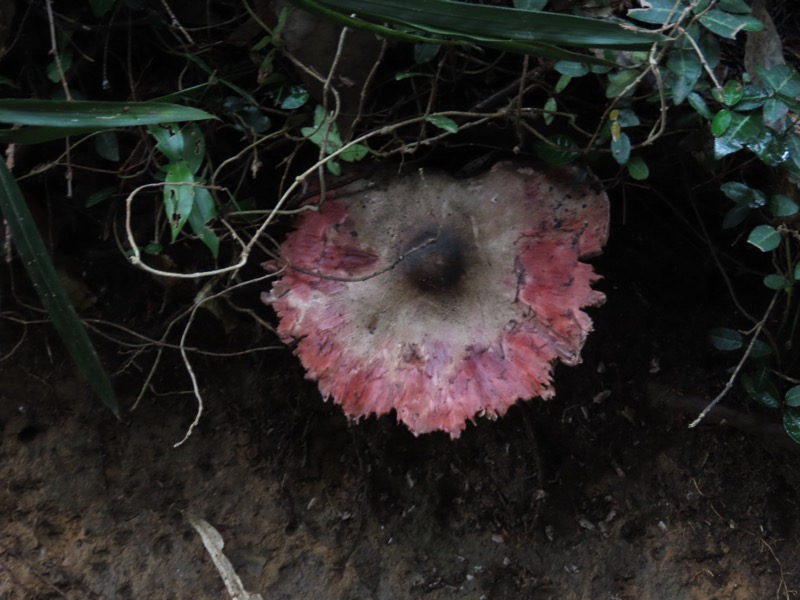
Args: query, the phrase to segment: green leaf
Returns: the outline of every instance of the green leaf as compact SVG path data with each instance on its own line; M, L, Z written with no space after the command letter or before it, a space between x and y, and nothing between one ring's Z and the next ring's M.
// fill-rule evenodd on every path
M71 48L68 47L59 53L59 57L61 65L61 70L65 74L68 72L72 65L73 55ZM59 72L58 66L55 60L47 65L46 74L48 79L54 83L58 83L61 79L61 72Z
M751 208L757 208L764 207L767 201L764 193L759 190L751 188L741 182L733 181L724 183L720 186L720 190L730 199L736 203Z
M340 153L339 158L344 161L349 162L356 162L363 159L369 152L369 148L367 146L359 144L354 144L347 149Z
M729 107L732 107L739 103L744 97L744 87L740 82L733 80L729 80L719 93L715 88L714 95L717 100Z
M731 111L727 109L721 109L714 117L711 124L711 130L713 135L717 137L722 136L730 126L733 118Z
M621 95L632 82L638 78L639 74L636 70L628 69L613 74L609 74L609 82L605 92L607 98L615 98ZM627 93L630 93L635 90L631 90Z
M796 202L787 196L779 194L775 194L770 199L768 206L768 208L772 215L780 218L792 216L798 212L798 206Z
M549 97L545 103L544 107L544 111L543 118L546 124L549 125L553 123L554 117L553 113L557 111L557 100L553 97Z
M611 146L611 151L612 155L619 164L624 165L627 163L630 155L631 147L631 143L627 133L622 132L615 138L612 137Z
M771 380L769 373L766 369L762 368L752 375L746 374L742 376L742 382L749 396L757 402L769 408L779 408L780 404L780 396L777 389Z
M304 88L300 86L291 86L289 95L286 96L281 103L280 108L284 110L294 110L303 106L308 102L309 96L309 92Z
M787 433L795 442L800 443L800 410L792 408L788 408L784 410L783 417L783 422L785 430Z
M800 281L800 263L799 263L797 264L796 264L794 269L793 276L794 281Z
M689 103L696 112L708 120L712 120L712 114L707 105L705 101L699 94L693 92L687 95L687 99Z
M765 26L757 19L748 15L734 15L715 8L702 15L699 19L702 25L712 32L722 37L734 39L739 32L743 30L748 31L760 31Z
M418 43L414 45L414 60L416 64L424 64L429 62L435 58L441 49L440 45L432 43Z
M649 0L648 4L648 8L633 9L628 11L627 15L631 18L641 22L658 25L665 25L674 23L679 19L682 14L684 7L680 5L676 6L675 0Z
M559 73L571 77L580 77L589 73L590 71L589 66L584 63L579 63L567 61L559 61L554 65L554 69Z
M781 234L773 227L769 225L760 225L755 227L748 237L748 242L756 247L763 252L771 251L775 249L779 246L781 239Z
M189 166L186 161L180 160L169 164L165 180L167 184L164 188L164 207L170 227L172 243L174 242L188 219L195 202L196 189L194 185L194 178Z
M743 0L718 0L717 6L721 9L729 13L746 14L750 14L751 10L750 6Z
M743 205L736 205L726 213L721 224L724 229L730 229L740 224L749 216L751 209L749 206Z
M741 335L738 331L728 328L715 328L709 332L708 338L713 347L722 351L732 351L741 349L743 346L743 339Z
M742 90L742 97L736 106L737 110L743 112L753 110L763 106L772 96L771 92L765 87L759 85L745 84Z
M92 12L95 17L102 17L113 7L115 0L89 0L89 2Z
M800 385L796 385L791 388L786 392L785 397L785 402L786 406L793 407L800 407Z
M750 357L755 359L764 357L768 356L772 353L772 349L770 345L760 339L756 339L753 343L751 348Z
M537 156L544 161L550 164L559 165L564 165L575 161L580 154L574 150L579 146L569 137L561 134L556 134L549 137L551 144L538 140L532 145ZM552 146L556 143L557 147Z
M693 90L703 71L703 67L701 62L695 51L691 50L674 50L668 55L667 67L671 72L675 74L675 80L672 85L672 90L673 104L680 105Z
M128 103L116 102L39 100L33 99L0 99L0 123L24 125L74 128L85 127L100 129L157 124L181 121L191 121L213 119L213 115L199 109L173 104L154 102L134 102Z
M104 201L112 196L116 191L116 187L106 187L92 193L87 199L85 205L86 208L89 208Z
M204 244L208 247L214 258L218 257L220 241L218 237L206 224L213 216L209 216L210 213L216 214L216 208L213 202L213 199L207 189L203 188L197 188L196 201L191 210L188 217L188 222L192 230Z
M762 80L776 95L784 97L790 100L796 100L800 94L800 74L791 66L786 64L774 65L769 71L760 66L756 67L757 73Z
M770 98L764 105L763 110L764 124L777 132L781 133L785 130L786 122L785 118L789 112L789 107L783 102L776 98Z
M120 157L118 141L116 133L112 131L103 131L94 137L95 150L97 151L98 155L107 160L114 162L118 162Z
M787 287L791 288L791 283L783 276L779 274L775 273L776 274L770 274L765 276L763 280L764 285L768 288L774 290L786 289Z
M573 78L567 75L562 75L557 82L554 89L557 94L561 93L568 85Z
M632 179L639 181L646 180L649 176L649 168L645 161L639 156L634 156L629 159L627 166L628 173Z
M173 123L149 126L149 130L156 137L158 150L173 164L184 160L192 174L196 174L204 163L205 153L205 143L203 135L199 127L194 123L188 123L182 127Z
M95 392L109 409L117 416L119 412L117 400L108 376L101 364L94 347L77 315L57 274L25 200L5 162L0 159L0 211L4 215L20 257L39 296L67 350Z
M437 127L449 133L457 133L459 128L457 123L451 118L439 115L429 115L425 117L426 121L431 123Z
M796 135L789 135L787 142L787 147L789 154L789 156L796 167L800 168L800 137Z
M743 115L737 112L732 112L732 118L729 126L723 135L715 138L714 143L714 156L718 159L741 149L747 144L757 139L764 129L766 129L759 115L752 113L747 115Z

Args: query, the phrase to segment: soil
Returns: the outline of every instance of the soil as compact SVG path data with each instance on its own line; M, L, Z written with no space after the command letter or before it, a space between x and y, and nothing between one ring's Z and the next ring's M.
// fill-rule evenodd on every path
M74 150L76 195L66 198L61 142L18 148L16 174L31 173L24 181L29 203L120 397L120 419L104 408L81 378L43 315L18 258L7 250L0 277L0 600L228 598L230 594L191 519L202 519L218 532L233 569L247 591L266 600L285 599L767 600L796 598L800 584L798 447L783 432L778 415L750 403L738 383L698 428L687 426L728 381L738 357L715 351L706 340L712 327L749 328L720 273L725 271L741 305L760 318L772 294L760 282L773 267L741 240L741 230L721 231L720 224L731 203L719 194L719 174L710 174L689 132L644 155L652 173L646 184L631 182L610 158L592 165L612 197L611 237L603 256L593 259L607 303L590 311L595 324L578 366L555 368L555 399L521 401L495 422L480 418L455 442L442 433L414 437L391 416L351 423L308 382L299 363L273 333L274 314L258 300L269 281L240 288L231 295L240 312L221 302L196 314L185 347L205 405L193 430L197 404L179 342L185 312L206 281L156 279L130 266L109 232L122 230L122 201L132 188L127 175L152 182L153 140L143 131L119 139L131 162L109 163L86 144ZM70 3L56 19L81 51L70 82L91 98L105 97L105 50L110 47L110 99L155 98L209 78L185 66L187 31L170 29L163 14L128 3L92 30L73 27L87 17L85 3ZM263 56L231 41L249 17L238 2L209 3L207 12L177 0L169 3L206 51L202 58L239 86L254 85ZM49 97L58 86L44 78L42 66L50 61L46 11L35 3L0 2L17 10L20 28L0 31L9 78ZM252 181L245 157L222 183L267 210L281 180L317 158L295 139L277 140L257 158L269 162ZM468 108L517 93L518 56L474 71L466 86L456 77L439 82L440 105ZM475 128L413 159L455 171L487 149L509 151L517 141L512 126ZM410 97L406 88L426 79L395 79L394 72L417 67L409 55L401 65L390 47L388 75L378 76L377 121L425 109L427 90ZM219 165L251 141L223 106L227 87L214 105L227 120L204 130L210 157ZM210 267L206 247L183 238L156 258L164 269L191 272ZM138 202L132 223L138 236L152 235L161 207L155 196ZM575 85L575 102L593 128L603 91ZM105 185L118 186L109 204L86 207L86 196ZM415 139L416 129L386 141L388 149ZM244 272L248 279L262 275L263 253ZM275 122L311 115L270 109ZM735 175L756 182L765 174L751 166ZM783 356L785 372L797 371L794 355ZM258 98L275 106L266 86ZM219 36L204 20L222 22Z
M203 518L223 536L224 551L247 590L266 598L478 598L707 600L789 598L797 594L798 453L770 422L774 415L747 414L735 389L731 409L758 425L753 435L712 418L698 428L688 429L693 401L700 407L725 384L728 366L705 342L705 331L731 313L730 302L707 259L679 224L680 212L632 201L613 192L613 236L604 256L595 261L608 302L591 312L596 324L580 366L556 369L556 400L522 402L497 421L480 420L454 442L442 433L415 438L390 417L348 423L337 407L324 403L288 349L279 346L228 358L195 356L191 359L206 401L200 424L178 448L195 414L195 403L179 353L168 354L142 401L131 410L153 355L96 338L106 363L121 365L116 381L124 405L120 421L100 405L80 380L48 326L11 320L16 296L5 291L0 396L0 592L1 598L225 598L225 586L186 515ZM249 339L251 349L276 342L267 328L227 336L211 314L199 316L197 343L220 352ZM149 324L145 302L118 309L132 329ZM164 294L153 282L140 293ZM644 221L656 225L642 234ZM120 302L112 289L103 294Z

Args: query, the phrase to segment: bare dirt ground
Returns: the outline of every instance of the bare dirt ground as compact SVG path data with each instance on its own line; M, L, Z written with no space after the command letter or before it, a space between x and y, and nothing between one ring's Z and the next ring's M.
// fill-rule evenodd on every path
M636 211L628 207L627 224L616 215L611 245L597 264L609 302L592 313L597 325L578 368L557 368L556 400L521 403L496 422L480 421L455 442L443 435L412 436L389 417L350 425L335 406L324 403L286 348L231 358L197 358L194 364L206 399L205 414L191 438L176 449L196 411L183 366L176 357L160 368L152 390L132 413L130 409L143 375L131 366L116 378L125 407L120 422L89 395L48 327L2 321L0 378L0 599L58 598L226 598L226 590L187 514L202 518L220 532L229 558L247 590L266 598L414 598L707 600L793 598L798 588L798 453L766 417L747 413L734 391L732 406L762 433L747 433L714 421L689 431L686 404L716 393L727 377L725 363L705 344L705 331L725 314L728 302L703 260L677 271L670 264L690 265L683 255L697 252L669 220L645 236L635 224ZM208 314L197 326L205 346L222 350L233 344ZM108 342L102 349L107 363L122 364L131 353ZM270 332L254 332L253 347L274 342ZM4 294L4 315L12 315L13 294ZM145 313L137 307L131 324L145 324Z

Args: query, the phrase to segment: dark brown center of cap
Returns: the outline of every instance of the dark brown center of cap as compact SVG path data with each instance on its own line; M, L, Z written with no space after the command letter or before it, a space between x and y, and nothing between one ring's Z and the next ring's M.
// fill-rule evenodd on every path
M439 228L425 228L416 235L402 250L403 258L401 266L409 280L420 290L434 292L452 289L457 285L465 270L465 261L463 244L460 239L445 229Z

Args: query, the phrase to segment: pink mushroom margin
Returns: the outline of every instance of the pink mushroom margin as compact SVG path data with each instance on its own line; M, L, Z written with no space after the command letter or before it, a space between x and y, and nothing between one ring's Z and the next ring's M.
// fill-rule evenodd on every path
M275 308L280 320L278 332L283 341L295 345L295 352L325 397L332 397L352 419L394 412L414 435L441 430L456 439L475 416L497 417L520 399L553 397L552 368L555 360L575 366L593 321L580 309L604 303L604 295L590 286L600 277L581 259L599 254L608 236L608 199L594 186L580 182L577 169L561 168L540 171L506 162L471 180L456 180L442 173L421 172L401 177L392 172L335 190L317 211L304 212L281 248L281 258L264 266L283 272L261 299ZM464 242L466 266L457 288L436 295L413 287L398 266L408 242L422 229L445 228Z

